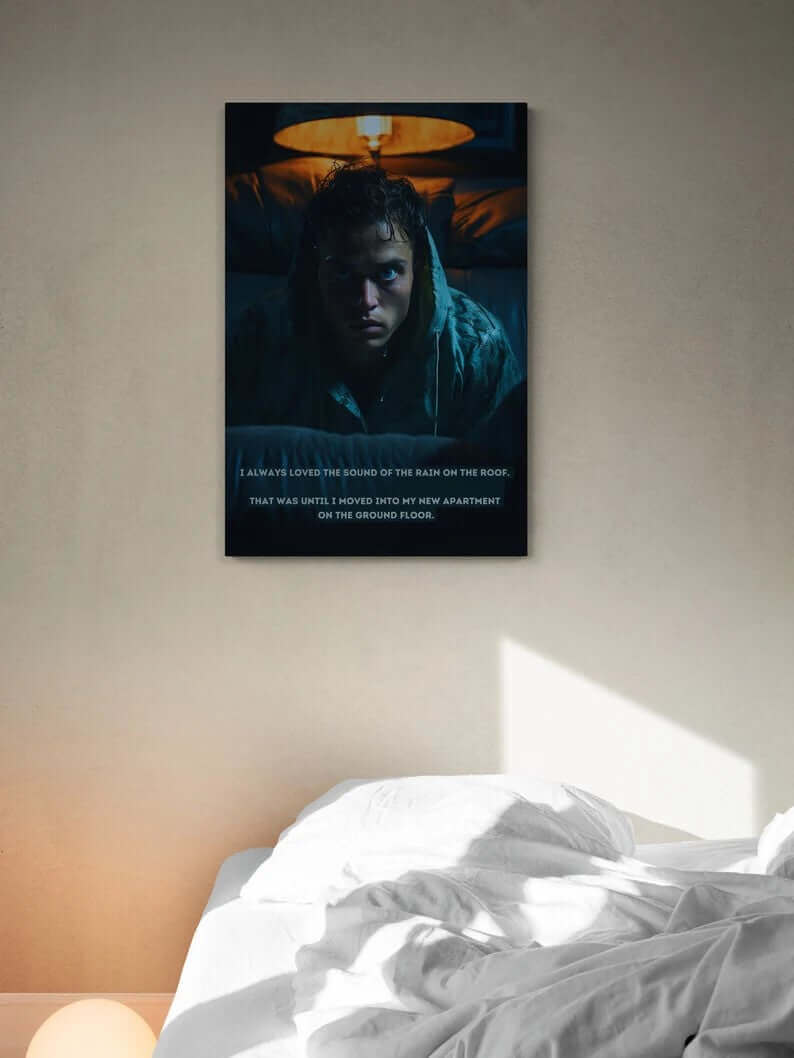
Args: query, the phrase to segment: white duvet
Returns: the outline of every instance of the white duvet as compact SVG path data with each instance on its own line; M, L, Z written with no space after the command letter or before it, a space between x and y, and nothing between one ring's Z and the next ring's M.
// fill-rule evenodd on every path
M794 1055L794 881L785 876L791 867L793 813L775 819L762 836L753 873L699 873L654 867L634 859L630 827L614 807L569 787L491 776L400 779L341 786L306 810L243 889L246 901L305 902L322 909L322 935L298 951L292 987L300 1053L316 1058L502 1058L540 1056L653 1058Z

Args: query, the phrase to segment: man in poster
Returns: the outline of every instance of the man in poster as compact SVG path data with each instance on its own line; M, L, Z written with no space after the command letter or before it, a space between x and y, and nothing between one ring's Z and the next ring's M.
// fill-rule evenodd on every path
M330 170L310 202L286 292L251 309L229 348L227 381L227 425L286 424L342 433L395 433L463 438L490 416L524 376L500 321L479 303L449 285L426 221L422 200L408 179L390 178L379 166L353 163Z

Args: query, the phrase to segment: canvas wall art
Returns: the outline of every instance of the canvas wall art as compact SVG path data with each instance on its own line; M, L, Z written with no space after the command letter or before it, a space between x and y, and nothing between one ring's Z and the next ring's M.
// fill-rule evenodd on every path
M527 549L527 106L521 103L261 103L226 104L226 554L235 555L524 555Z

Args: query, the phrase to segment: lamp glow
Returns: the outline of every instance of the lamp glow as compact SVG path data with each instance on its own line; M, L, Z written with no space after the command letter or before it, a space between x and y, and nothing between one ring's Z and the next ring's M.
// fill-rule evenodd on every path
M26 1058L151 1058L156 1042L154 1034L144 1019L134 1011L114 1000L97 998L76 1001L57 1010L39 1027L27 1049Z
M333 104L283 104L277 113L273 137L275 143L289 150L335 157L384 156L414 154L447 150L473 139L475 135L474 129L466 122L466 105L444 104Z

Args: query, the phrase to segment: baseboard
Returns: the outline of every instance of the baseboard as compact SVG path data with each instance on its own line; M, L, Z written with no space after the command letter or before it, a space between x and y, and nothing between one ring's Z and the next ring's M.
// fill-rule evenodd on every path
M0 1058L24 1058L27 1046L40 1025L59 1008L77 1000L88 998L104 998L116 1000L133 1009L143 1017L158 1037L173 998L173 994L163 993L57 993L0 993Z

